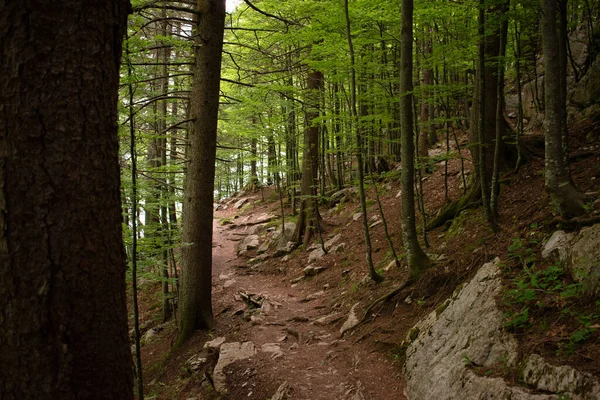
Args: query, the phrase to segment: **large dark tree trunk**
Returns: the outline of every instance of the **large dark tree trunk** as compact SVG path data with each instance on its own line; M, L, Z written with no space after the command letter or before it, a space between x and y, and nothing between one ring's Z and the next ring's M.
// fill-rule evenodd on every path
M584 199L582 194L573 184L570 177L568 161L565 154L566 140L566 115L563 91L566 91L566 79L561 77L561 68L557 19L558 0L541 0L542 16L541 22L543 41L544 63L545 77L544 81L545 89L545 117L544 121L545 141L545 185L550 194L552 202L557 211L564 217L572 217L584 214Z
M411 278L415 278L430 264L430 260L420 246L417 238L414 198L414 143L412 97L412 66L413 16L413 0L402 0L401 37L400 104L401 132L401 158L402 174L401 178L402 202L402 236Z
M225 0L198 0L199 17L197 23L194 73L190 105L192 121L190 137L189 161L184 198L183 233L183 266L180 299L180 328L178 344L184 343L197 329L210 328L214 325L212 309L212 242L213 196L216 150L217 122L219 103L220 76L225 14Z
M82 2L63 1L3 2L0 8L0 163L0 283L0 398L4 400L45 399L132 399L132 364L128 335L125 289L125 255L122 242L117 129L117 97L122 40L129 6L129 1Z

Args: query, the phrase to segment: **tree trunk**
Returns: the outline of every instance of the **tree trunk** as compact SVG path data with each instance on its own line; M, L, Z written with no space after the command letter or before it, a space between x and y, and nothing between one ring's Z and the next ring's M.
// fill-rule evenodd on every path
M52 2L35 2L26 7L21 2L2 2L0 17L0 108L2 116L0 126L0 329L0 397L4 400L39 399L132 399L132 363L127 324L125 284L125 255L122 240L117 128L117 99L122 40L129 6L129 1L84 2L63 0Z
M214 326L212 307L212 243L213 197L215 166L221 59L223 40L225 12L225 0L198 0L199 15L196 22L196 39L194 72L190 108L193 121L190 136L190 157L186 182L184 201L182 262L183 266L180 299L180 330L178 340L178 346L189 338L196 329L210 328Z
M302 164L301 193L301 198L299 216L294 237L294 242L298 244L304 243L307 244L314 234L314 230L317 229L320 222L320 217L316 205L315 197L316 195L319 156L318 139L319 127L315 125L315 121L319 116L319 111L320 97L319 92L323 86L323 75L321 72L312 70L308 76L307 88L309 91L306 118L307 124L304 135L304 144Z
M401 180L402 202L402 236L411 278L415 278L426 268L430 265L430 260L419 245L416 227L416 222L414 198L414 147L412 97L412 66L413 16L413 0L402 0L401 35L400 103L401 137L401 161L402 173Z
M550 194L553 205L562 217L567 218L583 215L585 212L583 195L573 184L570 177L567 158L564 152L564 128L566 115L561 86L562 86L558 31L556 18L558 6L558 0L541 0L542 15L541 19L543 44L545 77L544 81L545 89L545 117L544 121L545 143L545 185Z

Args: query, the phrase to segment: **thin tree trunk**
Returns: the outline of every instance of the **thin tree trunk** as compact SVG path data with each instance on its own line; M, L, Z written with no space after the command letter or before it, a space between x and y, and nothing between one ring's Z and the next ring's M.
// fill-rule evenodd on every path
M417 235L414 199L414 148L412 108L412 53L413 31L413 0L402 0L401 37L400 102L401 134L401 156L402 175L401 179L402 201L402 235L411 279L415 279L426 268L430 265L430 260L419 244Z
M368 219L364 187L364 171L362 155L363 139L360 130L360 126L355 126L356 131L358 175L358 185L362 216L362 221L366 247L366 257L370 276L373 281L378 282L383 281L383 277L378 274L374 267L372 259L372 252L369 232ZM349 47L351 67L350 71L351 75L350 86L350 116L352 121L356 124L356 118L357 114L356 105L356 82L355 59L352 39L351 34L351 29L348 5L348 0L344 0L346 29L346 35Z

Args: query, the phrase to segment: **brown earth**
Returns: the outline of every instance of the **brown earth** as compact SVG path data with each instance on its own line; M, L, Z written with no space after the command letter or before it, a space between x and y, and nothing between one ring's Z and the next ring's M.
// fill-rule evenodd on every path
M339 330L352 306L358 302L358 318L363 317L363 310L377 298L391 291L405 280L405 267L383 271L392 259L381 223L371 229L375 267L386 277L384 283L376 284L368 280L361 221L351 218L359 209L357 199L330 209L323 208L324 241L340 232L345 245L345 252L325 255L316 265L326 267L322 273L294 284L290 281L300 276L307 265L308 251L296 249L287 263L276 257L251 266L246 262L254 253L241 258L236 255L236 245L250 229L237 224L244 217L255 218L265 212L280 213L277 195L272 189L251 194L249 204L243 211L229 209L216 212L214 224L213 305L217 326L213 332L200 332L183 348L169 352L176 336L176 323L168 322L142 349L145 371L145 393L158 399L266 399L271 397L282 383L287 381L290 386L290 399L404 399L401 369L402 353L400 345L408 331L419 318L432 310L481 265L497 256L506 259L508 245L516 238L527 238L534 230L547 238L557 227L543 183L544 160L533 155L517 174L509 172L503 176L500 203L500 233L495 235L487 225L480 209L468 209L452 224L427 232L430 245L428 252L442 258L416 283L373 308L365 323L341 337ZM219 398L203 373L190 371L185 361L201 352L205 342L221 335L231 342L253 341L257 349L257 355L226 367L229 394ZM597 198L600 187L600 144L596 134L593 144L584 140L591 126L582 126L575 134L572 144L574 157L572 167L573 177L577 185ZM399 255L403 253L400 241L400 204L398 175L390 174L378 186L392 239ZM600 338L596 331L573 355L556 360L596 373L600 372ZM147 282L142 285L141 306L143 331L160 325L160 289L157 283ZM432 217L445 202L445 180L443 160L436 165L436 171L424 180L426 211ZM523 354L535 351L551 358L557 357L555 349L539 345L557 332L520 332ZM459 198L460 162L455 153L448 166L448 195L451 200ZM577 321L561 321L563 340L578 328ZM330 324L314 325L315 321L321 317L338 313L344 317ZM262 309L249 307L240 294L250 294L264 305ZM262 351L261 346L271 343L279 344L281 355ZM369 206L369 217L379 214L376 203ZM467 151L463 150L467 170L471 169ZM368 191L369 199L375 199L372 185ZM314 300L301 301L318 292ZM219 223L229 220L235 223L223 226ZM292 212L286 203L286 214ZM507 286L512 275L507 273Z

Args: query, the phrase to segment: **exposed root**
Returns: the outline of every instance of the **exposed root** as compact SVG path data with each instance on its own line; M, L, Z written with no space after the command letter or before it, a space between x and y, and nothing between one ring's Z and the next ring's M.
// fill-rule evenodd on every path
M404 289L414 283L415 279L409 278L403 283L386 294L373 301L366 309L363 316L359 322L352 328L348 329L345 333L355 329L365 323L374 307L380 303L386 301L395 296Z

